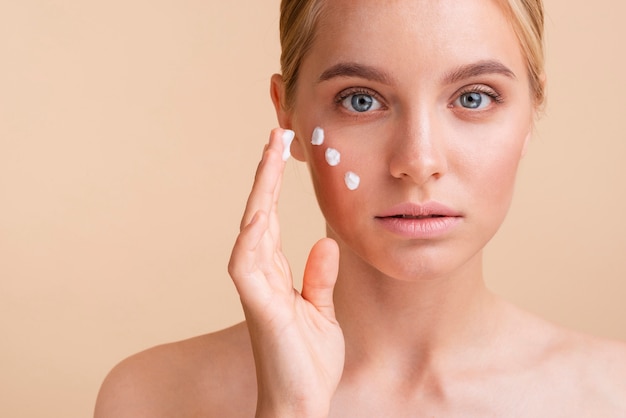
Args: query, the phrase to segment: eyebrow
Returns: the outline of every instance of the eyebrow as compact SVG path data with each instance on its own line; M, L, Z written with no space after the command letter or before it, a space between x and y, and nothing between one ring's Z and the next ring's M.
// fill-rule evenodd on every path
M350 62L336 64L325 70L318 79L318 83L326 81L338 77L357 77L386 84L392 84L390 74L371 66ZM516 79L514 72L500 62L495 60L484 60L478 62L461 66L451 71L444 75L443 80L444 84L452 84L458 81L486 74L500 74L512 79Z
M339 63L325 70L319 77L318 82L328 81L329 80L338 77L357 77L386 84L391 84L391 77L385 72L374 67L357 63L348 62L346 63Z
M461 80L462 80L487 74L500 74L515 80L516 78L515 74L507 67L499 61L491 60L485 60L470 64L461 66L444 75L443 80L444 84L452 84Z

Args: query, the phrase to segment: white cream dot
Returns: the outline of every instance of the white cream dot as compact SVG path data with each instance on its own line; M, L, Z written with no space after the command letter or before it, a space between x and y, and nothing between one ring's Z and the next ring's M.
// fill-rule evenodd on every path
M340 152L333 148L328 148L325 152L325 156L327 163L331 166L336 166L339 164L340 160Z
M356 174L350 171L345 174L344 180L346 185L349 190L355 190L359 187L360 181L360 177Z
M319 145L323 144L324 140L324 131L321 127L316 127L313 132L312 137L311 144L320 146Z

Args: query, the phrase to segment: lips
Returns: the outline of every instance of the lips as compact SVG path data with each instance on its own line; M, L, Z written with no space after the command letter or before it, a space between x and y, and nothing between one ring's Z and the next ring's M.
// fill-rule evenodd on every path
M432 201L422 204L411 203L409 202L397 205L385 210L376 216L376 218L388 218L411 219L416 219L442 217L460 217L461 213L442 204L441 203Z
M401 237L415 239L431 239L444 236L462 221L462 214L458 211L450 208L438 202L428 202L424 204L417 204L409 202L394 206L385 210L376 216L375 219L384 229L393 234Z
M407 219L423 219L432 218L443 217L446 215L437 215L439 214L431 215L416 215L418 216L402 214L401 215L397 215L391 216L392 218Z

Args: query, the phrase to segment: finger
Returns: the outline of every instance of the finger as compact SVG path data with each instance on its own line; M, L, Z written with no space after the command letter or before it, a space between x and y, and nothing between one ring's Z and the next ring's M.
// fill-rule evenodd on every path
M339 257L339 250L336 242L329 238L323 238L315 244L312 248L307 261L304 272L302 292L302 297L312 303L326 318L335 320L333 297L333 292L338 273Z
M279 222L278 209L279 201L282 185L282 179L284 174L285 164L283 164L282 169L279 174L274 190L273 201L271 212L269 214L269 231L274 240L276 250L281 248L281 242ZM291 155L290 150L290 146L296 134L290 130L283 130L280 136L282 144L282 151L281 158L285 163Z
M278 199L279 187L285 165L285 161L282 159L285 146L283 140L283 135L288 138L292 135L292 131L287 131L280 129L276 129L272 131L269 143L264 152L263 157L257 169L253 186L249 196L240 227L241 230L248 224L256 212L262 211L269 215L277 210L274 206Z
M256 294L259 295L267 290L267 282L258 277L259 270L257 253L267 230L267 215L260 211L253 215L252 219L242 230L238 236L232 251L228 266L228 271L233 281L242 300L248 300Z
M275 243L268 231L268 216L262 212L257 212L251 221L240 233L234 245L228 267L228 271L242 299L248 303L254 300L259 301L269 297L271 293L277 291L289 294L293 289L293 282L288 262L282 253L275 251Z

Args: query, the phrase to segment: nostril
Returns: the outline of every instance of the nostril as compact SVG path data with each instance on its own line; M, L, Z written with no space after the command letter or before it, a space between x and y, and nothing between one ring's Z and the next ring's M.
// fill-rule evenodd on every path
M418 184L422 184L432 179L437 179L443 176L447 171L447 161L443 155L435 155L431 153L418 155L413 155L398 153L391 160L389 166L390 173L394 178L406 180L410 180Z

